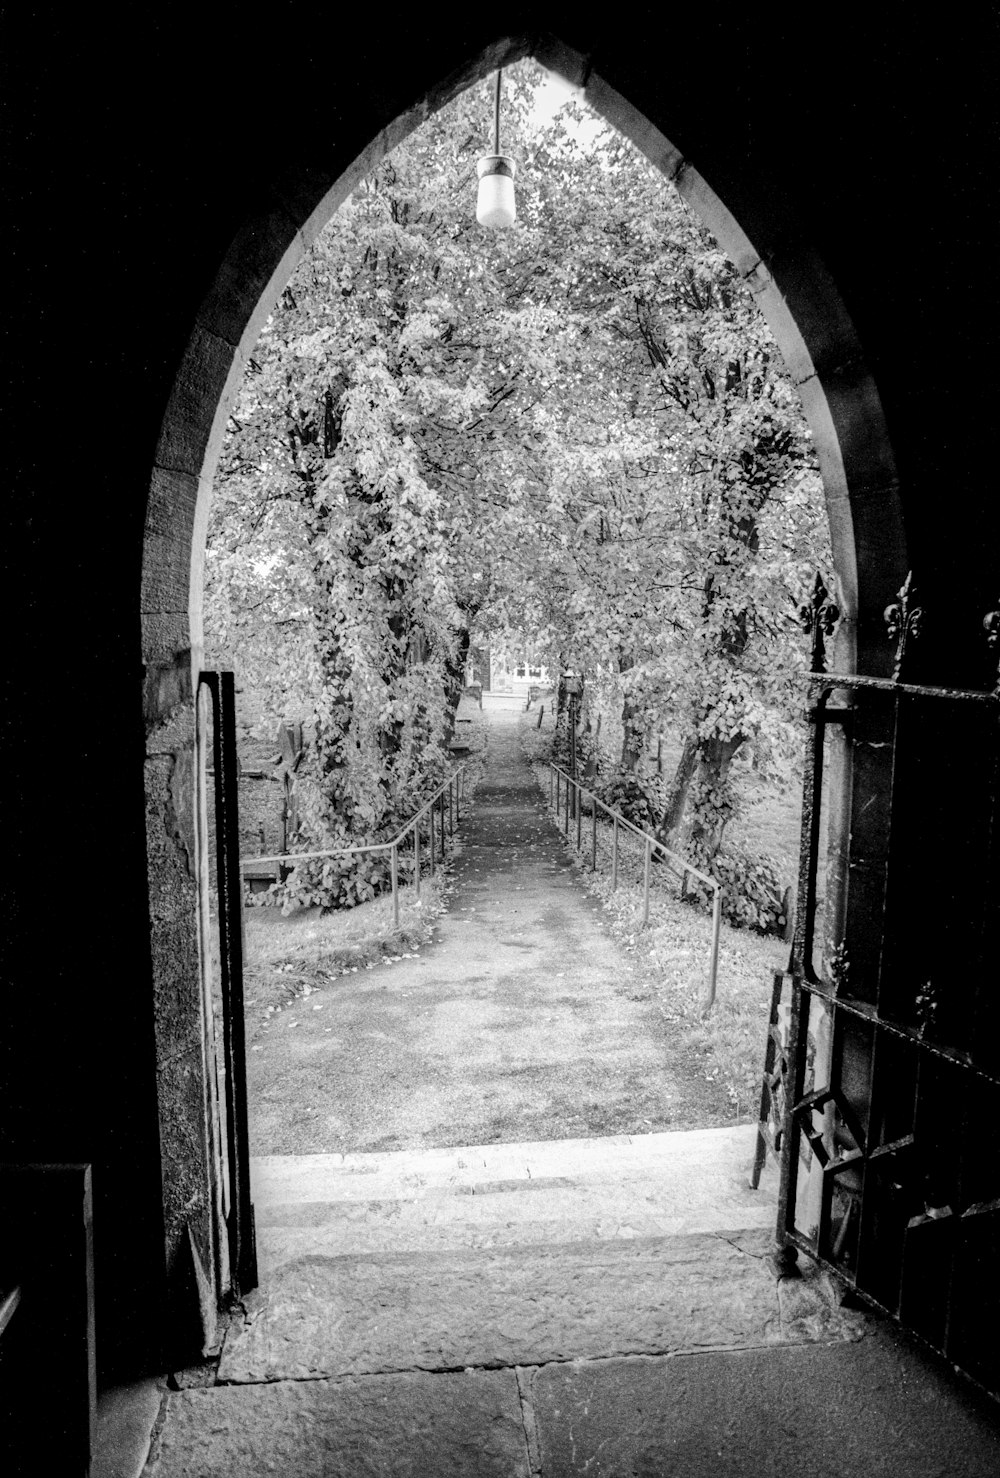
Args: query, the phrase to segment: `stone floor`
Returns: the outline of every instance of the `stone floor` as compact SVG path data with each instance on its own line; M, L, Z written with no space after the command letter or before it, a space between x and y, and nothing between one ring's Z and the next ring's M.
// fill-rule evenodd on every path
M1000 1469L998 1408L882 1320L841 1307L824 1275L777 1279L768 1256L774 1216L774 1169L755 1194L747 1189L753 1130L744 1128L368 1155L271 1157L253 1164L263 1288L229 1332L212 1385L173 1391L155 1382L104 1398L103 1440L92 1478L221 1478L280 1472L286 1478L448 1478L451 1474L525 1478L736 1475L992 1475Z

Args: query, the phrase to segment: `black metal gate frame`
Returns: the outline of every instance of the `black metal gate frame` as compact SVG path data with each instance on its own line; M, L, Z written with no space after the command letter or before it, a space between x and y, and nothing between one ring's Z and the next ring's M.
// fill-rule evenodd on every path
M791 993L786 1059L788 1076L780 1141L777 1241L780 1259L795 1247L860 1293L868 1303L895 1318L899 1310L888 1307L861 1286L843 1266L823 1254L823 1223L814 1242L795 1226L797 1184L801 1137L804 1132L824 1171L836 1173L855 1162L863 1174L869 1162L910 1148L914 1135L868 1150L858 1124L852 1125L850 1111L839 1095L837 1105L858 1148L831 1157L816 1132L802 1126L823 1100L836 1094L835 1086L806 1094L808 1000L814 997L826 1003L832 1017L838 1010L877 1026L879 1030L913 1043L920 1051L951 1063L999 1089L1000 1077L980 1067L967 1053L926 1039L919 1031L881 1016L877 1006L840 997L835 986L818 978L813 965L825 728L849 723L854 709L828 706L834 692L879 691L895 698L898 724L899 698L909 696L992 708L1000 715L999 695L979 690L951 689L864 676L816 671L805 675L814 695L806 713L811 731L806 749L796 927L789 966ZM1000 1201L968 1208L965 1214L1000 1211ZM823 1207L829 1209L829 1195L823 1196Z
M243 974L243 903L238 820L238 763L236 741L234 673L202 671L198 683L209 691L212 707L217 886L227 1130L225 1137L230 1188L230 1206L227 1222L230 1275L236 1296L257 1287L258 1277L254 1215L251 1197Z

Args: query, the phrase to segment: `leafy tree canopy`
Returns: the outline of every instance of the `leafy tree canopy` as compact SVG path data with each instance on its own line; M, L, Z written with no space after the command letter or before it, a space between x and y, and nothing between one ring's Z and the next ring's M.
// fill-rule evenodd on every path
M309 715L315 736L301 816L310 846L335 846L394 829L440 772L469 640L519 632L555 669L570 666L615 683L624 715L623 767L631 770L649 734L674 728L688 740L666 829L702 805L701 851L715 851L729 805L725 772L739 745L762 734L780 743L797 660L786 613L808 570L828 562L820 483L803 413L763 320L739 275L663 177L612 129L595 130L578 102L543 124L533 106L542 72L526 63L505 74L504 147L517 158L518 221L509 231L487 231L475 223L476 158L490 149L491 81L471 89L432 117L356 188L301 263L264 326L238 398L218 475L208 551L206 621L218 658L234 660L270 715ZM380 879L330 865L296 871L294 896L331 903L367 895Z

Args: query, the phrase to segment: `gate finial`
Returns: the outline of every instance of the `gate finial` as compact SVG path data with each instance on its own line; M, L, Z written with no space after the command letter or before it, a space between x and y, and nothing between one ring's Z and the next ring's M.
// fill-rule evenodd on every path
M884 614L889 640L897 642L893 675L893 682L901 681L908 643L910 639L917 640L921 636L924 610L917 602L917 592L911 569L898 593L898 600L885 608Z
M831 635L840 615L838 607L831 601L821 575L817 569L811 596L798 608L797 615L800 626L812 638L811 671L821 673L826 671L826 657L825 638Z

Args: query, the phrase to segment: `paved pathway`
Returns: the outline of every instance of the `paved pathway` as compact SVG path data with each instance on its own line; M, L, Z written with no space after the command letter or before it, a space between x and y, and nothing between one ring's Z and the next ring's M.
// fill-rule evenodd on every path
M520 747L517 728L520 704L490 709L487 767L463 820L452 896L433 943L414 958L341 977L284 1012L250 1060L251 1142L255 1154L378 1151L656 1131L705 1125L711 1090L688 1055L676 1049L657 1007L653 980L611 939L601 904L582 887Z

